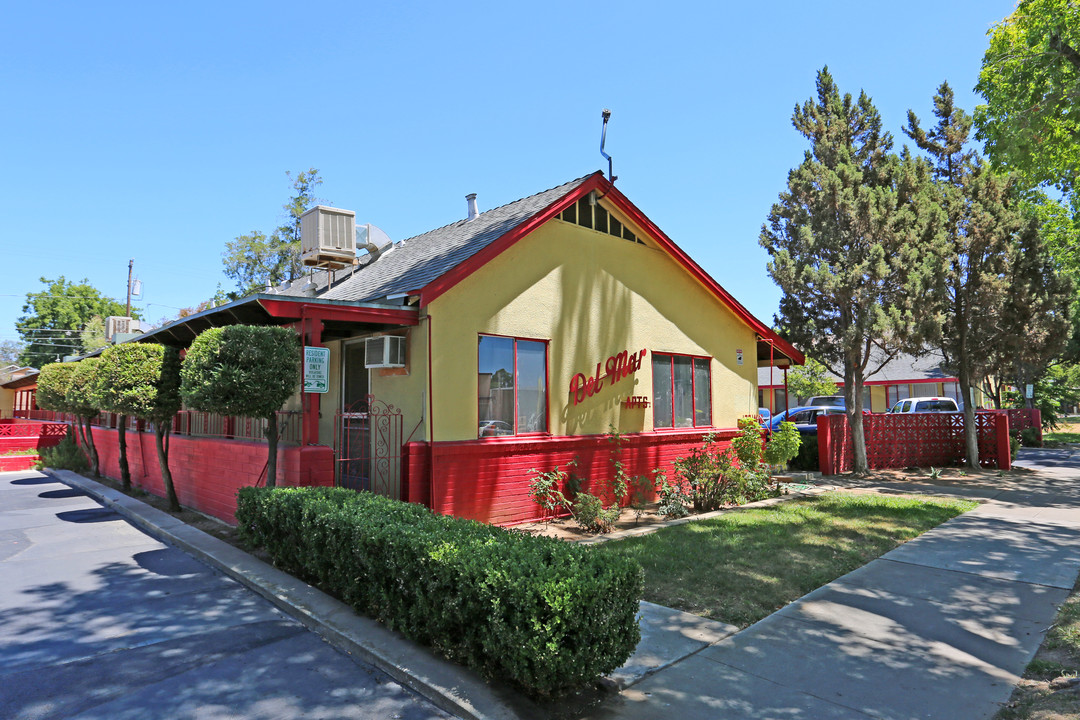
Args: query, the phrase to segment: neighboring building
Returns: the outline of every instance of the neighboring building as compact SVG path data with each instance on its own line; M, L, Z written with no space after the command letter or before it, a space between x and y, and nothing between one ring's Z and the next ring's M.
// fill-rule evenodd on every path
M34 402L36 387L37 370L33 367L12 365L0 368L0 419L16 417L27 417L30 411L36 409Z
M189 316L141 336L137 339L186 346L207 327L237 323L290 325L299 331L306 347L328 349L320 377L310 376L313 392L300 393L286 406L300 422L297 446L286 449L285 482L293 484L332 482L423 503L441 512L502 524L535 519L541 510L527 497L532 468L546 470L579 459L578 474L595 483L611 474L609 428L626 435L623 459L632 475L666 467L715 430L722 443L734 436L738 418L757 412L759 364L801 364L804 357L734 299L599 172L483 213L476 213L474 196L469 198L468 218L401 242L374 242L375 229L361 226L360 243L371 242L357 264L317 272L279 288ZM228 498L234 484L251 484L228 451L190 452L191 463L211 455L229 460L229 471L215 473L219 494ZM177 483L183 503L199 506L198 498L185 497L183 477ZM327 222L346 222L342 211L327 209ZM210 419L190 420L210 427ZM110 440L100 431L98 445Z
M863 394L863 407L873 412L886 412L899 400L911 397L949 397L955 399L962 408L963 404L957 377L943 368L944 360L940 352L931 352L920 357L903 354L898 355L882 366L880 371L865 380ZM768 368L761 368L758 375L760 407L775 408L776 413L787 408L787 394L783 373L770 373ZM843 378L830 373L829 377L837 384L839 394L843 394ZM976 406L981 407L985 404L981 391L976 390ZM806 398L792 398L791 407L798 407ZM870 364L869 369L873 370L880 364L880 360Z

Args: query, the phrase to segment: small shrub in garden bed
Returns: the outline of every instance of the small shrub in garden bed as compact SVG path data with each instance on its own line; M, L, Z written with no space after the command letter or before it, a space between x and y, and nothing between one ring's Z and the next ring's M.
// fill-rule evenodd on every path
M88 470L90 466L86 456L76 443L73 432L69 430L60 443L52 447L42 448L39 454L41 459L35 464L35 469L41 470L46 467L57 469L65 469L80 473Z
M579 688L624 664L640 638L636 615L643 590L642 570L635 561L596 554L592 549L432 513L420 506L341 488L243 488L238 495L237 519L243 537L267 550L279 566L332 592L354 608L484 674L512 682L535 697L550 697Z

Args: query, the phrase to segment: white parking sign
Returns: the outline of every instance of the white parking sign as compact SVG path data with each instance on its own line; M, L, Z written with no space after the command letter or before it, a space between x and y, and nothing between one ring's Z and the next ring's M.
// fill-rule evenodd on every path
M305 346L304 351L304 393L328 393L329 365L329 348Z

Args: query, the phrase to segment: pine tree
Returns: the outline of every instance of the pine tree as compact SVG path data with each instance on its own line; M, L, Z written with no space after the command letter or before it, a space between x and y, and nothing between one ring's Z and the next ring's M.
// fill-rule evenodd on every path
M933 323L920 299L926 289L933 256L922 247L933 240L935 206L930 202L928 167L906 151L899 157L892 153L892 135L883 131L880 115L864 91L856 102L850 94L841 95L826 67L817 75L817 98L796 107L792 124L812 143L801 165L789 173L787 190L781 194L761 231L760 242L770 255L769 273L783 291L777 323L792 341L844 379L844 394L854 443L854 470L859 474L868 471L862 413L863 381L901 350L920 343L919 338ZM881 365L871 366L871 348L881 348Z
M905 133L930 157L937 196L944 213L942 227L946 241L940 251L941 270L932 297L942 316L941 334L936 339L948 366L956 372L964 403L966 456L970 467L978 468L978 445L973 388L991 371L1029 372L1025 368L1044 362L1046 357L1060 351L1060 341L1067 331L1067 282L1059 280L1050 263L1034 222L1026 221L1010 179L994 174L967 145L972 127L972 117L954 104L953 92L947 83L942 83L933 99L938 122L930 132L923 131L916 115L910 110ZM1066 325L1059 326L1062 312ZM1059 341L1046 336L1057 333Z
M1028 384L1037 385L1046 375L1050 365L1060 358L1068 345L1071 333L1070 309L1075 297L1074 287L1070 278L1057 270L1041 234L1038 218L1017 218L1020 226L1013 243L1008 276L1009 288L1003 309L1000 339L992 356L990 370L1023 390ZM1024 396L1025 407L1034 408L1034 399Z

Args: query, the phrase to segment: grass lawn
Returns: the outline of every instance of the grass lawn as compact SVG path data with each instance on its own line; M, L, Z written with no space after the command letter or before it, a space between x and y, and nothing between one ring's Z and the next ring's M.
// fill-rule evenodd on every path
M1044 442L1063 443L1080 443L1080 417L1070 417L1060 420L1054 432L1044 432Z
M654 534L600 544L595 551L617 553L637 559L645 569L645 600L745 628L783 606L935 526L976 506L976 502L863 494L827 493L818 497L732 512L715 518L663 529Z

